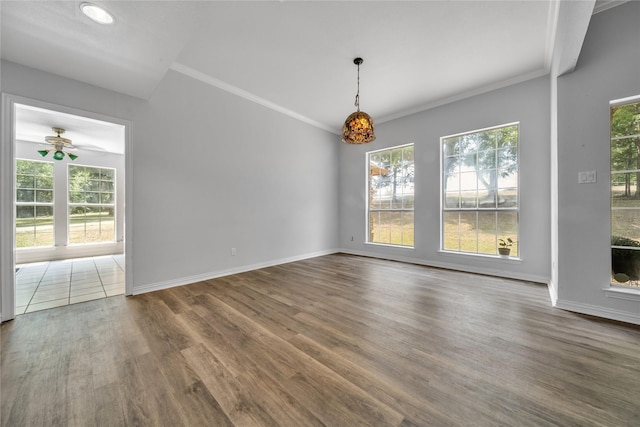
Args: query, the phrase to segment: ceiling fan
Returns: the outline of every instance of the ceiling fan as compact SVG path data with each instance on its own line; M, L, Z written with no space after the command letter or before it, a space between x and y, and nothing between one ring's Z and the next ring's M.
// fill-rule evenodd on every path
M45 136L45 142L53 146L53 148L45 150L38 150L38 153L44 158L50 151L55 150L53 157L56 160L63 160L65 153L72 160L78 159L78 156L63 150L71 150L75 149L70 139L62 137L61 136L65 131L65 129L56 127L52 127L52 130L58 135L54 136Z

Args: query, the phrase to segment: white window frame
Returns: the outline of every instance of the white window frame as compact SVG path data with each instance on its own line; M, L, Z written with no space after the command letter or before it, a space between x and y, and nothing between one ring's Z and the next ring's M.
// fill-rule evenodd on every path
M499 239L514 236L503 236L499 234L498 224L496 224L495 246L496 250L495 254L490 254L478 252L477 235L476 236L476 252L449 249L445 249L445 232L444 221L445 213L454 211L463 212L496 212L516 212L516 235L514 240L518 240L517 254L512 254L508 259L515 260L522 260L522 247L519 242L520 230L520 196L521 192L520 177L520 134L520 122L512 122L494 126L462 132L441 137L439 146L440 152L440 247L439 251L445 253L450 254L496 258L500 257L497 253ZM500 207L498 206L489 208L477 207L466 208L459 206L456 208L446 208L445 178L445 167L444 163L445 159L444 144L446 140L453 138L505 128L515 126L517 126L518 139L516 151L516 166L517 175L516 184L517 194L515 207Z
M55 185L55 163L48 161L27 159L25 158L16 158L16 172L13 179L17 181L18 172L17 174L17 161L23 161L37 163L44 163L52 165L52 173L51 178L53 185L51 189L53 193L52 202L45 203L36 201L35 187L33 188L34 194L34 202L19 202L17 199L17 192L22 188L18 188L16 183L16 192L14 196L15 208L16 209L21 206L33 206L35 210L39 206L44 206L51 207L53 220L52 229L52 245L39 245L19 247L15 249L22 250L27 250L53 247L55 244L55 234L56 230L55 223L55 200L56 196ZM18 219L16 211L16 222ZM17 238L17 228L16 230L16 240Z
M365 221L366 227L365 233L366 237L365 244L388 246L400 248L407 248L411 249L415 248L415 216L412 225L414 232L414 240L412 245L377 242L371 240L371 227L370 220L372 212L415 212L415 189L414 192L414 202L411 208L377 209L372 209L371 204L371 155L387 151L401 150L407 147L412 147L414 154L413 168L415 172L415 144L413 143L406 144L384 148L367 152L365 157L366 165L366 217Z
M116 242L117 236L118 215L116 202L117 198L117 169L112 167L90 165L88 164L67 164L67 193L66 197L67 211L67 244L71 246L107 244L112 244ZM113 171L113 194L111 203L106 204L100 203L85 203L71 202L70 199L70 188L71 184L70 169L73 167L80 167L104 170L109 170ZM113 209L114 214L113 227L114 227L113 240L93 242L71 243L72 226L71 221L71 209L75 207L88 207L97 207L101 208L106 207Z
M611 109L626 105L640 103L640 95L620 99L609 102L610 119L609 127L610 143L610 157L611 155L612 142L624 139L640 137L640 134L634 134L615 137L611 137L612 126L611 117ZM609 290L618 291L626 295L621 299L640 299L640 287L635 283L628 284L616 282L613 276L613 267L612 265L610 279L610 286ZM640 169L616 170L611 169L610 172L611 177L610 182L610 216L611 230L610 235L612 239L614 235L613 226L613 215L614 211L631 210L640 210L640 207L614 207L611 187L614 181L614 176L618 174L631 173L640 173ZM610 247L613 252L614 249L629 250L640 250L640 248L636 248L631 246L620 246L611 244ZM612 293L611 296L620 298L620 296ZM610 260L613 265L613 257L610 257ZM640 185L639 181L636 185Z

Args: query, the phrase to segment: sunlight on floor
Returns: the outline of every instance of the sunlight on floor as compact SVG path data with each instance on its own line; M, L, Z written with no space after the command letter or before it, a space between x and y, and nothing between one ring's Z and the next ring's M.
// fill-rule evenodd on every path
M124 255L106 256L24 264L16 266L16 315L82 302L124 294L125 290L125 270Z

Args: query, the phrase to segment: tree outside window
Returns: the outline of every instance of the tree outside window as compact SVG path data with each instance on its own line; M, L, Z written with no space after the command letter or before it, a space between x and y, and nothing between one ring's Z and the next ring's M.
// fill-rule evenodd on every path
M369 194L368 213L368 242L413 247L414 243L414 153L413 144L412 144L367 153Z
M640 142L640 101L611 106L610 117L611 136L610 140L611 152L611 227L612 285L640 286Z
M518 150L519 128L517 123L449 136L441 138L442 150L442 249L447 251L491 255L496 255L499 239L512 239L511 256L518 256L518 202L519 198L518 177Z
M47 162L16 159L16 218L15 222L16 248L54 246L54 218L53 214L54 198L54 173L53 163Z
M69 197L69 244L108 242L115 242L115 169L84 166L69 165L68 173L69 179L68 183Z

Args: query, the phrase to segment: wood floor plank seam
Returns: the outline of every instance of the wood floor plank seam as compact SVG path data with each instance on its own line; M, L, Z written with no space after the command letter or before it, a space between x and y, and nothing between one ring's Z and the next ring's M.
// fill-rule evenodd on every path
M294 352L299 350L286 341L276 335L271 333L268 329L254 323L252 319L241 312L219 300L221 307L225 307L232 314L241 318L243 322L253 327L254 339L259 341L264 339L265 340L273 341L274 347L278 348L278 353L282 353L285 348L289 346L287 353ZM310 363L315 365L313 369L317 374L320 368L331 370L327 367L319 363L314 359L310 357L304 352L299 352L305 356L303 361L298 358L297 363ZM287 361L280 359L278 362L282 365L288 365L295 356L290 356ZM295 371L293 375L289 375L289 380L293 377L298 377L302 374ZM276 354L270 357L280 358L282 354ZM377 406L384 407L385 405L380 402L377 402ZM366 391L361 390L362 394L367 395ZM351 384L354 388L358 388L355 384ZM340 376L336 376L337 379L341 380ZM398 418L402 418L398 413Z

